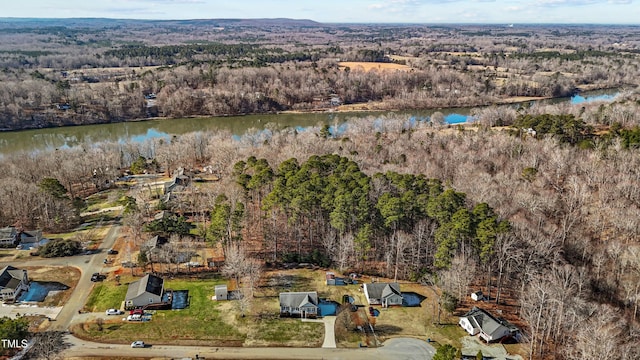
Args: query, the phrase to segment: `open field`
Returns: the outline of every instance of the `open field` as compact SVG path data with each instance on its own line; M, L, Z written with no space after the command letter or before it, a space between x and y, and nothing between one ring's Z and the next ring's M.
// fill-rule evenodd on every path
M352 70L358 70L368 72L373 70L380 71L410 71L412 68L406 65L391 63L367 62L338 62L340 69L350 68Z

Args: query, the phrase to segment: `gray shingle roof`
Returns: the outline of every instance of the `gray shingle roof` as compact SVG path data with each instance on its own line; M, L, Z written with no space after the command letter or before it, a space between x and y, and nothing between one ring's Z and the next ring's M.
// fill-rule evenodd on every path
M0 273L0 287L7 288L16 289L20 282L23 278L23 270L21 270L9 265L3 268Z
M139 296L145 293L145 292L159 296L162 296L163 286L164 279L150 274L147 274L141 279L137 281L130 283L127 292L126 296L126 300L130 300Z
M367 287L367 292L370 299L383 299L393 294L396 294L402 297L401 293L400 288L398 283L368 283L364 285Z
M475 307L463 316L470 320L470 322L473 326L481 330L485 333L491 335L499 329L505 325L486 311L477 307Z
M318 297L316 292L288 292L284 293L280 293L280 305L295 308L299 308L309 304L317 307L318 301Z

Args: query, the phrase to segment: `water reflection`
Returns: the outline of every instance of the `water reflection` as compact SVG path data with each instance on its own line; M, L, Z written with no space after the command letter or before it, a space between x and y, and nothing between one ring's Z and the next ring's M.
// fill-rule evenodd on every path
M173 136L198 131L210 131L223 130L231 133L233 139L238 140L248 131L261 137L263 129L280 129L289 128L301 133L315 126L330 125L329 131L332 136L337 136L346 131L349 119L375 117L373 125L377 132L384 129L384 117L388 115L408 116L408 121L403 128L412 128L419 122L429 122L435 112L443 113L445 122L449 124L456 124L472 121L469 108L453 108L455 109L416 110L393 112L316 113L304 114L295 113L206 118L173 119L65 127L0 133L0 155L26 151L38 151L69 148L85 143L93 144L103 142L141 142L151 139L169 139ZM593 101L613 101L619 94L618 89L575 96L570 99L553 99L554 103L569 100L574 104Z

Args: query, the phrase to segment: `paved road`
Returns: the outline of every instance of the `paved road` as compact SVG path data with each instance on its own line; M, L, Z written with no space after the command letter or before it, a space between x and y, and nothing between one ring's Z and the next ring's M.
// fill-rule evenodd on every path
M159 357L182 358L195 358L196 355L208 359L289 359L330 360L334 359L363 360L385 360L389 359L400 360L431 360L436 350L423 340L404 338L392 339L385 342L383 347L377 348L362 348L338 349L316 348L245 348L180 346L152 345L143 349L137 348L132 348L128 345L103 344L83 341L69 335L65 340L72 346L62 354L65 359L76 357L103 356L107 354L114 357Z
M69 301L65 304L56 321L52 323L51 330L67 330L71 324L74 317L82 308L86 302L92 290L93 284L90 280L91 275L95 272L101 272L103 265L104 253L99 254L84 256L88 258L82 265L78 266L82 272L79 282L70 297ZM105 252L112 247L119 234L120 229L120 225L114 225L110 229L102 243L101 251Z
M24 263L30 266L72 266L81 270L81 276L77 285L74 289L69 300L63 307L56 316L50 316L56 320L52 322L51 330L67 330L72 322L73 318L84 305L90 294L93 284L90 280L91 275L96 272L102 272L104 264L102 262L106 254L106 250L112 247L120 232L120 225L114 225L110 229L102 243L101 252L91 255L80 255L69 257L29 260ZM14 264L15 266L16 261L5 261L0 264ZM32 313L38 313L34 308Z

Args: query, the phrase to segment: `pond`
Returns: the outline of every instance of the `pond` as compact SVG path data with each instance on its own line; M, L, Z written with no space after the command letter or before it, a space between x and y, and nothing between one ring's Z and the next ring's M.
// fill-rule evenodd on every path
M319 125L331 125L330 131L334 136L345 131L350 120L375 117L374 126L381 128L384 123L383 118L390 115L407 116L412 124L419 121L428 121L435 112L444 114L444 121L449 124L457 124L472 121L470 108L443 109L361 112L338 112L300 113L266 114L239 116L190 118L182 119L159 119L131 122L76 126L7 132L0 132L0 155L21 152L46 151L73 147L86 143L93 144L103 142L141 142L151 139L169 139L173 136L200 131L227 131L236 139L248 132L270 131L266 128L277 129L291 128L301 132ZM589 92L569 98L561 98L541 101L556 103L569 101L573 103L596 101L612 101L620 94L618 89Z
M57 282L44 282L32 281L30 284L30 289L19 296L18 301L23 302L40 302L44 301L48 294L52 291L60 291L70 289L67 285Z

